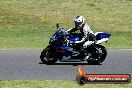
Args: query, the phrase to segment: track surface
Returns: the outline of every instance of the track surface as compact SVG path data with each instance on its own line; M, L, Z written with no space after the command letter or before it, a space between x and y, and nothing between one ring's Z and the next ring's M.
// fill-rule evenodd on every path
M59 80L74 80L76 75L77 67L77 65L83 65L87 73L102 74L110 73L117 74L117 73L122 74L131 74L132 76L132 50L108 50L108 55L106 59L102 64L103 65L88 65L86 61L82 62L76 62L66 63L58 62L54 65L46 65L42 63L41 62L39 58L39 57L41 50L0 50L0 80L38 80Z

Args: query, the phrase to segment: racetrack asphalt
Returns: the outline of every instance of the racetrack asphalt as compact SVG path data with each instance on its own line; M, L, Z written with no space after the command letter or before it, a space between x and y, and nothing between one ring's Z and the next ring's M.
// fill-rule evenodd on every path
M75 80L77 70L77 66L79 65L83 65L84 68L88 74L112 74L131 74L132 76L132 50L127 50L119 49L121 50L112 49L108 49L108 54L106 60L100 65L88 65L86 61L80 62L59 62L59 60L56 64L52 65L46 65L41 62L39 58L41 51L42 50L0 50L0 80Z

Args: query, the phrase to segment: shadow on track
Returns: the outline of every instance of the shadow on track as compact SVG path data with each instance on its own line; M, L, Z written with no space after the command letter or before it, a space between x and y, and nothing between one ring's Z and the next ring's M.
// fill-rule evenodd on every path
M39 64L52 65L71 65L75 66L82 65L103 65L101 64L94 64L82 63L78 63L74 62L73 64L73 62L67 63L69 62L61 63L57 63L51 64L47 64L40 62L39 63Z

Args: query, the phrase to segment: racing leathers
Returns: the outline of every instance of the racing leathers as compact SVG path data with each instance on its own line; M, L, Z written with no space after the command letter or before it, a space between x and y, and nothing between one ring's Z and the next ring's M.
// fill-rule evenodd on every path
M80 30L81 38L79 41L75 41L74 43L82 43L84 48L85 48L90 45L94 43L95 41L95 37L94 33L90 27L85 23L86 24L82 24L84 25L80 28L77 28L75 27L68 30L66 31L69 33L76 32L74 31Z

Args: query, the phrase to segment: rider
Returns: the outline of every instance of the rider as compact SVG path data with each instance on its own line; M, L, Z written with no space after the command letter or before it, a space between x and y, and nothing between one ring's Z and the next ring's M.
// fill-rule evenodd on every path
M82 37L81 40L73 42L76 43L84 44L83 45L84 49L85 48L90 45L94 43L95 43L95 36L92 30L85 22L85 20L83 16L76 16L74 20L75 24L75 27L72 28L66 31L69 33L76 32L74 31L80 30L80 33ZM71 41L70 43L72 43ZM90 40L91 39L93 40Z

